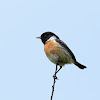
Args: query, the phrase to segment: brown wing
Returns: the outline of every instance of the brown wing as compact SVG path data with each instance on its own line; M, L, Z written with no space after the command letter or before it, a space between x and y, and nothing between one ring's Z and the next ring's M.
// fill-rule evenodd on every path
M58 42L63 48L64 46L64 49L68 51L72 57L73 60L76 61L76 59L73 53L72 52L68 47L62 40L58 39L55 40Z

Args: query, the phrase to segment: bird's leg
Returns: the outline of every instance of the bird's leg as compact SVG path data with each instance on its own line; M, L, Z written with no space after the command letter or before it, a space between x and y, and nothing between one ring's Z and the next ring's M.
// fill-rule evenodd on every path
M53 76L56 80L57 78L56 74L57 72L57 67L58 63L57 62L56 67L55 74Z
M60 68L56 71L56 75L62 68L62 66L60 66Z

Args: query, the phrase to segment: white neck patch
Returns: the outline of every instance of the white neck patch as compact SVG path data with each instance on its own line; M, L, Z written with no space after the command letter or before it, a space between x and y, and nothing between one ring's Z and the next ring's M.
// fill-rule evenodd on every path
M45 42L51 41L55 41L56 38L57 40L56 36L52 36Z

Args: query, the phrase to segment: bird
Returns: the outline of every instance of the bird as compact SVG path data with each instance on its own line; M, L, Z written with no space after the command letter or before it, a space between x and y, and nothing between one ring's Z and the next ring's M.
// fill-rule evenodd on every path
M79 63L76 59L73 53L65 43L61 40L60 39L57 35L52 32L44 32L40 37L36 37L36 38L41 39L42 43L43 41L44 46L44 50L46 55L51 62L55 64L60 66L60 68L57 72L66 64L75 64L78 68L82 69L87 68L87 67Z

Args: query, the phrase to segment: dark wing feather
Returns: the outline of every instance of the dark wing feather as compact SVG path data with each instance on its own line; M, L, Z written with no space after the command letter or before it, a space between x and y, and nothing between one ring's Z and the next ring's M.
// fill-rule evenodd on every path
M76 61L76 59L74 55L70 49L68 47L62 40L58 39L56 39L56 40L61 46L65 48L65 50L67 50L70 54L71 55L73 60Z

